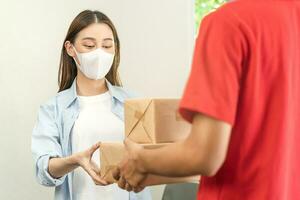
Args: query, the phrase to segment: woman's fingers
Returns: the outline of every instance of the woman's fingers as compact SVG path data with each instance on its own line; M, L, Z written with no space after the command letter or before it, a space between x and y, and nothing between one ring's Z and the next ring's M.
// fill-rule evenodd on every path
M99 149L100 145L100 142L98 142L88 149L89 158L88 163L87 162L83 168L85 169L85 170L90 176L93 180L96 185L108 185L107 181L103 180L101 177L100 173L100 169L95 162L91 160L92 156L95 151Z
M103 186L108 185L108 183L95 173L94 175L92 172L92 177L96 185L102 185Z
M91 155L92 156L95 151L100 147L100 142L99 142L95 144L89 149L90 156Z
M93 161L91 159L90 163L93 170L98 174L100 174L100 169L97 164Z
M95 171L91 170L91 174L93 179L97 185L107 185L108 183L100 177L100 173L96 173Z
M108 183L100 177L100 174L93 170L91 166L89 166L85 168L86 172L88 173L95 183L97 185L108 185Z

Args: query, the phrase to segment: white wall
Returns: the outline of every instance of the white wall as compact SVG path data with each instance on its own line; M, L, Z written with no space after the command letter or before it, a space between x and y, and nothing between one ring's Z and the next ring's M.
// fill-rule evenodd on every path
M62 42L72 19L83 9L97 9L106 13L114 22L119 32L122 48L121 74L124 85L146 96L177 97L181 95L189 72L190 60L193 48L193 1L179 0L93 0L55 0L47 1L29 0L23 1L13 0L5 1L1 0L0 7L0 116L0 199L19 200L47 200L53 199L53 190L38 185L35 180L30 148L31 131L36 118L38 106L50 97L54 95L57 90L57 75L59 58ZM153 191L154 199L159 199L161 188L154 187Z

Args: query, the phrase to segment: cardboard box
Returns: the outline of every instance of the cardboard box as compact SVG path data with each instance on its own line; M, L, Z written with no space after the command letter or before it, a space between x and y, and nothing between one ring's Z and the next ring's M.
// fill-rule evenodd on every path
M122 160L125 153L125 148L123 143L113 142L111 143L101 143L100 148L100 169L101 177L109 183L114 183L117 181L113 178L112 174L112 170L116 168L117 166ZM179 183L190 182L199 183L200 177L201 176L181 177L168 177L152 175L149 175L145 182L148 185L146 186L164 184ZM147 144L142 146L147 149L152 149L159 148L169 144Z
M148 143L167 143L179 141L185 139L189 134L191 129L191 125L182 118L177 111L179 104L180 99L130 99L125 102L125 135L133 141L143 144Z

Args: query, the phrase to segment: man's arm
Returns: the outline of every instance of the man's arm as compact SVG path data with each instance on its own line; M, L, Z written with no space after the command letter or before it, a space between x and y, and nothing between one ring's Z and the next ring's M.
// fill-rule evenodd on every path
M184 176L197 175L212 176L216 174L216 173L222 165L226 157L231 131L231 125L222 121L217 120L202 114L197 114L194 116L191 133L187 139L181 142L175 143L159 149L151 150L142 149L139 154L140 165L141 169L147 173L165 176Z
M174 177L198 175L211 176L215 175L225 160L229 143L231 130L231 125L222 121L220 121L202 114L195 114L192 127L191 133L187 139L181 142L174 143L158 149L143 149L142 146L133 142L128 139L125 142L126 156L116 169L113 172L113 176L118 182L119 187L128 191L134 190L136 192L141 191L144 187L149 185L158 184L157 180L153 179L149 174L156 175Z

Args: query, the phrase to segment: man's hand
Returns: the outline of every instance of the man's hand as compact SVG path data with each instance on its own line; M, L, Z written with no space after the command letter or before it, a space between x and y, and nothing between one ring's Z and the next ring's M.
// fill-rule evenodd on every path
M123 189L130 191L134 190L134 192L138 192L144 189L140 184L147 178L147 173L143 167L141 161L140 156L143 149L143 147L133 142L128 139L127 138L124 142L125 146L125 151L126 151L124 159L121 162L118 167L118 168L113 171L113 175L116 180L118 180L118 186Z

